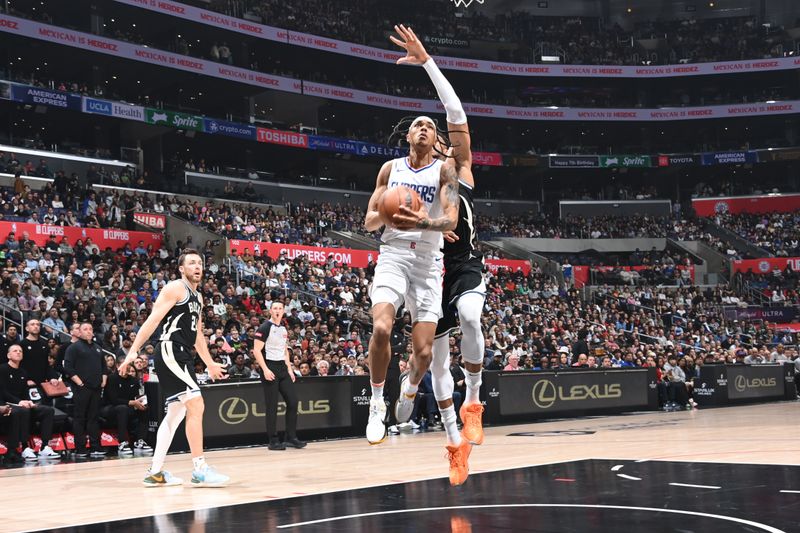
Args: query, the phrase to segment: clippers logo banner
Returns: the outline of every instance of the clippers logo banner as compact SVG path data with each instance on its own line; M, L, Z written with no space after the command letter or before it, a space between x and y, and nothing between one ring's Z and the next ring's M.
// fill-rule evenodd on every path
M718 213L728 213L732 214L747 213L761 214L766 213L789 213L800 209L800 194L782 194L773 196L767 195L732 197L724 197L697 199L692 199L692 205L698 216L711 217Z
M489 272L496 273L501 269L507 269L514 273L520 271L526 276L531 272L531 265L529 261L523 260L511 260L489 259L484 259L484 265Z
M789 267L795 272L800 271L800 258L760 258L762 259L739 260L733 261L733 267L734 273L739 272L747 273L749 271L759 274L767 274L777 270L783 270Z
M143 241L144 248L151 244L156 251L162 247L162 234L156 233L122 230L70 227L11 222L0 222L0 240L4 241L11 232L15 233L15 238L19 239L25 234L39 246L46 244L52 234L59 243L64 236L73 247L79 239L85 244L88 238L102 250L108 247L116 251L129 244L133 250L138 246L139 241Z
M366 268L370 262L377 260L378 253L373 251L338 248L327 248L263 242L236 240L230 240L230 251L240 255L246 252L257 256L266 255L272 258L279 258L283 255L289 262L300 256L306 256L310 262L319 263L324 263L331 259L338 263L358 268Z
M229 240L231 254L241 255L247 253L258 256L265 254L272 258L286 257L287 261L291 261L298 257L306 256L310 262L324 263L332 259L334 262L357 268L366 268L372 262L376 262L379 255L377 251L340 248L329 248L240 240ZM488 271L495 273L502 268L515 272L520 271L527 276L530 272L531 268L530 262L523 260L503 260L485 259L485 266Z

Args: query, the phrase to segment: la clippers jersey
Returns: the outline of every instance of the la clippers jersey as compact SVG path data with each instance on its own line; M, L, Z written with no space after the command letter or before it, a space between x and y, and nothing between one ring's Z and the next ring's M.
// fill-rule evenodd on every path
M458 237L458 241L452 243L445 240L443 247L444 259L446 269L448 263L457 262L465 262L472 259L482 260L482 255L477 249L477 234L475 224L475 216L473 188L463 181L459 179L459 197L460 203L458 224L454 232Z
M408 162L408 158L404 157L393 160L388 183L388 189L400 186L404 186L414 190L419 194L421 200L425 206L430 218L442 217L443 211L439 198L440 173L443 162L435 158L430 165L419 169L412 169ZM394 240L421 242L428 243L438 248L442 246L443 239L441 231L421 230L399 230L387 226L382 235L382 242L389 244Z
M198 293L191 289L186 283L182 281L186 290L186 295L183 300L174 305L164 318L159 326L161 333L159 341L170 341L190 348L194 346L197 336L197 326L201 311L201 305Z

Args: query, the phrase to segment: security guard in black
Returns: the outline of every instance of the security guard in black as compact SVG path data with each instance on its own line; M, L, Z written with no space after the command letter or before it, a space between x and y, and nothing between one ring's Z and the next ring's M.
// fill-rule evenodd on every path
M84 446L86 435L88 431L92 453L102 454L100 439L99 414L101 391L105 384L105 364L102 348L93 342L93 325L87 322L81 324L79 332L80 339L68 347L65 355L64 366L65 373L73 383L72 389L74 396L74 432L76 448L76 453L85 453Z

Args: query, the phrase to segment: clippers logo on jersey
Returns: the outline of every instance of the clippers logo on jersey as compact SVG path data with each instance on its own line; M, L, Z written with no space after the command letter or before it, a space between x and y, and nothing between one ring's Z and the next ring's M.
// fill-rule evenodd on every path
M442 164L441 160L434 160L428 165L419 169L413 169L409 164L408 158L393 159L391 170L387 184L388 188L403 186L416 191L427 211L430 218L436 218L442 216L443 211L438 193L440 185ZM407 242L412 241L417 243L424 242L439 249L442 245L442 232L425 230L401 230L387 226L382 236L383 243L388 243L395 239Z
M396 181L390 181L388 185L389 189L402 186L415 190L419 195L421 200L426 203L430 204L434 201L437 189L437 186L428 186Z

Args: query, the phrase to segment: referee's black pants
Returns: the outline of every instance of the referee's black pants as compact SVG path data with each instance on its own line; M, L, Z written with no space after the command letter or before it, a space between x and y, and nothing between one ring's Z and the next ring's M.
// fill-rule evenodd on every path
M267 435L270 440L277 439L278 395L282 396L286 406L285 419L286 439L296 438L296 434L298 410L298 401L295 387L286 364L284 360L278 361L266 360L267 367L275 376L275 380L269 381L262 377L266 408L265 414Z

